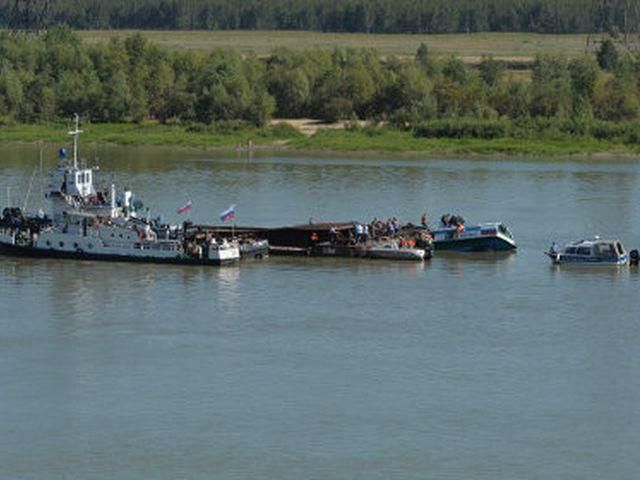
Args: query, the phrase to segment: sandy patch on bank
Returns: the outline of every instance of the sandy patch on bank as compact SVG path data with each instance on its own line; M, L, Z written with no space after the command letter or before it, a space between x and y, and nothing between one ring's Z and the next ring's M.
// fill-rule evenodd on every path
M335 130L345 129L347 125L354 123L351 121L340 121L332 123L325 122L321 120L305 118L307 119L274 119L270 121L270 126L273 126L281 124L287 124L295 128L306 136L311 136L315 134L320 130L325 129L337 129ZM358 121L359 126L364 126L368 123L365 121Z

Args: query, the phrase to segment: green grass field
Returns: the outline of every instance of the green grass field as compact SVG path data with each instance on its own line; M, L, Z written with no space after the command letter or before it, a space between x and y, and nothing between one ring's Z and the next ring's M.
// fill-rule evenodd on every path
M494 33L423 35L357 34L310 32L296 31L141 31L140 33L151 41L172 48L180 48L202 50L210 50L216 48L227 48L264 55L270 52L277 47L286 47L294 49L331 48L340 47L374 48L383 56L405 56L414 55L419 45L424 41L437 55L457 55L470 62L478 61L485 53L505 60L520 61L528 61L538 53L560 53L570 56L576 56L594 48L593 40L599 40L599 35L546 35L522 33ZM85 42L94 43L108 40L113 37L124 37L134 34L133 30L90 30L78 32ZM588 37L591 43L587 47Z

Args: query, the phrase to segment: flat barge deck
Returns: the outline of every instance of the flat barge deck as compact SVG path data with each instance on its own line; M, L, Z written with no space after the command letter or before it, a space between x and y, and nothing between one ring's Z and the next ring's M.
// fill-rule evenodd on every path
M332 223L324 222L282 227L249 227L194 225L185 225L185 231L202 233L222 237L251 238L269 240L269 255L284 256L343 257L360 258L394 258L408 260L429 259L432 255L432 249L430 241L417 245L417 249L409 248L390 248L397 239L384 238L355 243L351 235L357 222L338 222ZM424 255L417 258L411 255L399 255L406 252L424 250ZM379 255L380 251L388 255ZM395 255L393 250L399 250Z

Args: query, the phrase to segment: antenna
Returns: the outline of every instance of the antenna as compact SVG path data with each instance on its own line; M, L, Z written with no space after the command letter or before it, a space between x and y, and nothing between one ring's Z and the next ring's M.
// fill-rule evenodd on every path
M78 162L77 164L78 156L78 142L79 134L82 133L82 130L79 130L79 116L76 112L75 117L75 128L73 131L69 131L68 134L74 137L74 142L73 163L73 167L75 171L78 167Z
M25 212L28 204L28 200L32 189L34 179L38 171L38 168L36 167L33 172L31 176L29 185L24 201L22 211Z

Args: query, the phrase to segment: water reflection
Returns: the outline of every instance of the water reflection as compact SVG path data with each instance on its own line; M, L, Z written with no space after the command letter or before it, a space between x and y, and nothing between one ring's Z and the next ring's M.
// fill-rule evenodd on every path
M617 281L628 279L629 275L637 275L638 267L620 266L600 266L578 265L549 265L549 266L550 271L557 275L569 276L578 279L582 278L590 280L604 280L602 279Z

